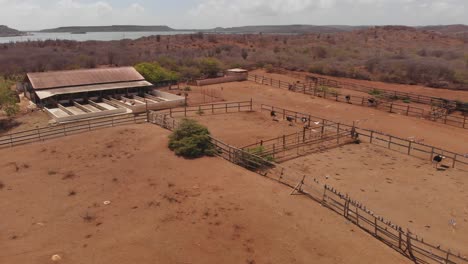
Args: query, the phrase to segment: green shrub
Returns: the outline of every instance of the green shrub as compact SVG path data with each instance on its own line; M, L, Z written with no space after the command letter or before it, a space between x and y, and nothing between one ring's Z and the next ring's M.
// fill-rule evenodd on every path
M381 91L377 89L374 89L368 92L369 95L378 96L382 94L382 91Z
M146 62L135 65L135 68L144 78L150 82L155 83L157 83L163 81L175 81L179 80L180 76L176 73L168 70L162 67L159 64L155 63L151 63Z
M186 87L185 86L183 90L186 91L191 91L191 87L187 86Z
M411 99L407 97L405 98L404 98L401 100L405 103L409 103L407 104L411 103Z
M247 150L248 153L251 154L262 157L266 160L270 162L274 162L274 160L273 156L269 155L265 155L265 148L262 146L257 146L259 147L252 148Z
M176 155L185 157L186 158L198 158L204 156L213 156L217 153L214 147L211 143L210 133L207 128L199 124L194 120L187 119L183 119L178 128L170 135L169 139L169 148L174 151Z
M19 110L18 102L18 98L15 92L10 89L11 85L13 85L13 82L5 80L4 80L0 78L0 111L3 110L9 117L15 115Z

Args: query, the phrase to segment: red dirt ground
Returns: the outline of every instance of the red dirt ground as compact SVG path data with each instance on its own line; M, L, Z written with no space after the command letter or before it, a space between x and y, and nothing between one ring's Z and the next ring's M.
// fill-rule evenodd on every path
M222 84L207 86L204 89L210 88L218 91L224 100L229 101L250 100L252 97L258 110L260 104L267 104L307 113L321 117L348 124L356 122L357 126L383 132L404 138L413 138L418 141L463 154L468 153L468 134L468 130L438 123L427 120L390 113L366 107L337 102L321 98L305 95L254 83L249 81L244 82L226 83ZM198 89L196 86L191 89Z
M333 77L307 73L295 72L291 72L288 74L284 74L268 73L264 70L255 70L250 73L267 76L270 78L277 79L287 82L293 82L300 81L304 82L302 78L298 78L297 74L298 75L305 76L309 75L316 76L339 81L383 89L392 90L403 92L412 93L434 97L438 97L455 100L468 101L468 91L441 89L434 88L418 85L412 85L394 84L374 81L358 80L354 79Z
M242 112L238 113L189 117L208 127L213 136L228 144L238 147L240 147L258 142L262 140L266 140L284 135L295 133L302 129L302 126L298 125L290 126L288 122L284 120L279 120L278 122L274 122L270 116L265 113L255 112Z
M0 150L0 180L4 186L0 191L0 209L2 216L0 263L51 263L51 256L58 253L62 258L61 263L285 263L409 263L409 261L380 242L349 224L341 217L307 198L289 195L290 189L217 158L190 160L175 157L167 148L168 132L153 125L134 125L100 130L20 147ZM103 201L110 201L110 205L104 205Z
M468 203L468 181L467 172L453 169L449 169L445 171L437 171L430 162L395 152L378 146L367 144L357 145L353 144L313 154L285 162L282 165L288 168L314 177L363 203L368 208L396 224L408 228L426 241L434 244L439 243L444 247L454 250L468 256ZM456 225L449 224L452 219L456 221Z

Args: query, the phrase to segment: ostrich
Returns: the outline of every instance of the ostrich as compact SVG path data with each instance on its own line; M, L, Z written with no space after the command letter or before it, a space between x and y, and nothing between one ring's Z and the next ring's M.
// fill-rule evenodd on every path
M443 156L439 154L435 156L434 155L433 162L435 164L435 168L437 169L439 165L446 157Z
M286 118L289 123L289 126L293 126L293 122L295 118L290 116L287 116Z
M350 95L346 95L346 97L345 98L347 103L350 103L351 97Z
M368 106L376 106L376 99L372 98L369 98L368 101Z
M277 119L277 115L275 111L271 111L270 116L271 116L273 121L279 121Z

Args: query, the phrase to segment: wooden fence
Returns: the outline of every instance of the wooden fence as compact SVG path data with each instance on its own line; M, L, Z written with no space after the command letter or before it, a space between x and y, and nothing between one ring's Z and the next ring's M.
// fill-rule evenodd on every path
M357 91L368 93L376 92L388 98L410 99L413 102L429 105L435 105L440 104L444 105L461 110L468 111L467 107L468 103L464 103L459 101L443 98L429 96L412 93L374 87L336 80L323 77L313 76L308 76L286 71L280 71L281 73L291 75L304 81L307 83L309 82L313 82L319 85L337 88L340 88Z
M238 112L249 111L253 111L253 103L252 99L249 101L229 102L219 103L205 104L197 106L188 106L177 108L171 108L163 111L168 113L170 117L179 116L184 116L184 117L196 115L213 114L221 114Z
M338 127L343 131L350 131L354 128L361 141L387 148L405 154L424 159L432 162L433 157L437 155L441 155L447 158L443 162L445 165L450 167L468 171L468 156L441 148L425 144L383 133L346 124L336 122L320 117L305 113L298 112L278 107L261 104L261 111L274 111L286 119L287 116L292 117L299 122L303 118L307 118L313 124L323 124L329 129L335 129Z
M372 101L373 97L366 97L351 95L343 95L335 91L330 91L314 83L290 83L261 76L250 74L249 73L248 80L265 85L267 85L300 93L317 96L322 98L350 104L371 107L392 113L421 118L425 118L432 121L444 124L461 128L468 129L468 120L467 116L458 116L446 114L435 117L432 112L418 107L414 107L408 104L400 104L396 103L391 100L376 100L375 103L369 103L371 98ZM420 95L413 101L430 105L435 103L436 99L425 96ZM398 92L392 91L391 95L387 94L388 98L403 98ZM343 88L336 84L329 84L338 86L332 86L332 87ZM368 92L372 90L365 90Z
M219 156L232 163L240 166L276 181L293 189L291 193L296 193L303 194L327 208L347 219L350 223L354 224L380 241L402 254L416 263L435 263L468 264L468 259L459 254L455 254L450 251L426 242L421 238L413 234L407 229L406 230L399 226L379 216L362 204L343 194L330 186L321 184L317 179L310 176L306 176L295 171L285 168L278 164L270 162L263 157L229 145L215 138L211 138L211 142L215 147ZM159 114L154 111L154 115L164 116L164 118L151 118L152 122L167 129L172 130L177 127L178 123L175 119L168 116L168 114Z
M147 113L142 114L105 117L84 121L79 121L67 124L44 127L39 127L35 129L0 135L0 148L12 147L30 143L44 141L50 139L71 135L93 130L121 125L143 123L147 122Z

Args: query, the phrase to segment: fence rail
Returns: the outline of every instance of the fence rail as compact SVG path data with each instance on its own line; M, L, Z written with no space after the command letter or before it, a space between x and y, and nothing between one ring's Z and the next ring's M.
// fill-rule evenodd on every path
M11 133L3 135L0 135L0 148L12 147L29 143L38 142L88 131L90 131L102 128L110 127L127 124L145 123L147 119L147 114L138 114L136 115L126 115L122 116L106 117L83 121L79 121L67 124L44 127L39 127L35 129L27 130L15 133Z
M323 85L339 88L344 88L337 82L333 80L327 80L324 84L320 82L315 83L311 82L307 83L290 83L257 75L249 74L248 80L261 84L305 94L312 95L339 102L371 107L392 113L396 113L408 116L423 118L436 122L460 128L468 129L468 123L467 116L458 116L446 114L436 116L430 111L417 107L411 106L408 104L400 104L393 102L393 98L409 98L412 102L416 102L429 105L440 104L456 104L456 101L448 101L444 99L439 99L425 96L399 92L395 91L390 91L381 90L387 100L376 100L372 97L367 97L352 95L342 95L337 92L327 90L322 88ZM376 88L361 89L360 91L369 92L376 90ZM403 95L408 95L408 97L403 97Z
M406 231L401 227L375 214L364 205L352 199L348 195L344 195L332 187L322 184L316 179L285 168L278 164L270 162L263 157L253 154L241 149L231 146L215 138L211 138L211 142L215 147L219 156L232 163L274 180L293 189L293 191L304 195L321 204L325 207L342 216L363 230L416 263L435 263L468 264L467 258L426 242L421 238L412 234L409 230ZM176 129L178 122L166 113L161 113L153 112L150 120L155 124L170 130Z
M440 155L445 156L444 164L450 167L468 171L468 156L441 148L390 135L383 133L350 125L336 122L321 117L315 116L305 113L298 112L278 107L262 104L260 109L263 111L274 111L285 119L289 116L294 118L298 123L303 118L308 118L312 124L323 124L328 128L335 129L339 126L343 131L350 131L354 128L361 141L387 148L401 153L431 161L435 156Z
M320 76L321 77L313 76L307 76L291 72L285 71L281 71L281 73L286 74L292 75L306 82L314 82L318 84L316 85L321 85L338 88L342 88L352 90L368 93L377 91L378 93L383 95L389 98L404 98L409 99L414 102L429 105L439 104L443 104L457 108L461 110L468 111L468 103L444 98L428 96L424 95L381 88L379 88L363 85L331 79Z
M182 116L186 117L195 114L199 115L208 114L223 114L232 112L253 111L253 103L252 99L249 101L229 102L219 103L205 104L197 106L188 106L177 108L171 108L168 110L162 110L168 112L170 117L178 116Z

